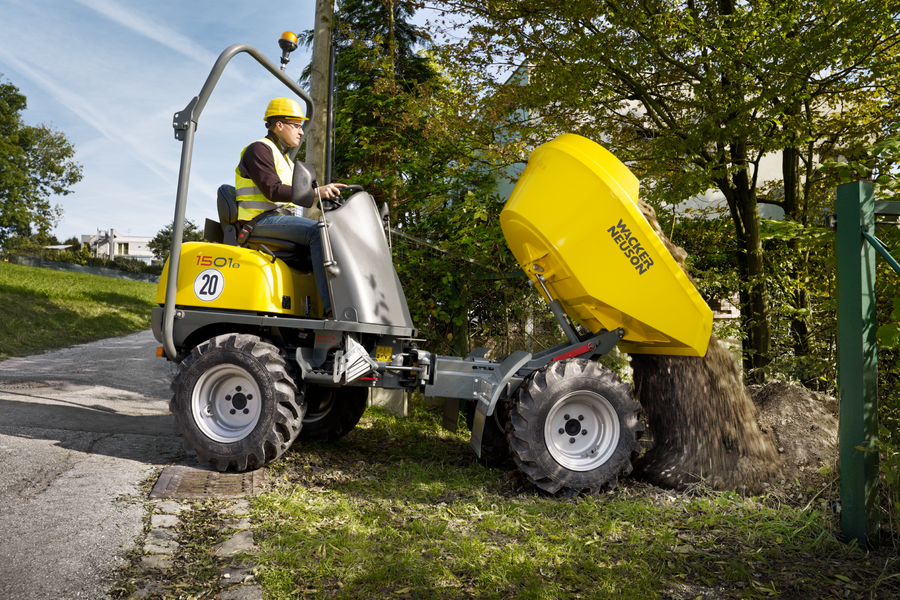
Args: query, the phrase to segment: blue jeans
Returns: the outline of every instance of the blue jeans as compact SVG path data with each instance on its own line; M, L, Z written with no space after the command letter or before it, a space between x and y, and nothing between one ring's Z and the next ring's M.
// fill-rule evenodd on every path
M332 310L324 266L320 234L317 221L302 217L290 215L271 214L260 219L256 224L253 231L253 236L267 237L295 242L309 247L315 280L319 295L323 305L323 312L327 313Z

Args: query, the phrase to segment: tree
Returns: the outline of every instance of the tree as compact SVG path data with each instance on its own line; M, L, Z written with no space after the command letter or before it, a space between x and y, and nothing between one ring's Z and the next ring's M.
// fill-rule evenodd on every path
M326 162L327 118L328 99L331 93L329 86L329 69L332 50L332 36L334 16L334 0L316 0L313 34L311 38L307 34L307 39L312 41L312 54L310 64L304 72L309 85L310 95L316 109L306 134L306 161L314 166L320 181L326 183Z
M770 359L771 332L768 285L758 206L760 200L781 204L788 218L805 225L815 221L823 182L814 169L815 161L860 139L879 140L897 127L898 54L900 5L879 0L606 0L602 3L550 0L539 4L517 0L499 3L470 0L446 0L447 7L473 18L469 37L458 48L458 60L484 72L499 64L528 66L525 85L496 85L495 102L509 111L509 138L527 141L532 146L569 130L606 144L642 178L646 197L658 207L718 188L726 199L737 247L746 371L759 380ZM762 157L778 152L783 156L781 184L764 189L757 180ZM800 260L794 279L800 291L806 274ZM794 299L803 315L801 294ZM796 335L804 336L800 323Z
M79 240L77 236L72 236L64 241L62 245L66 245L70 246L69 250L73 253L79 252L81 250L82 244L80 240Z
M335 85L334 180L361 183L380 200L389 200L394 207L398 202L397 188L402 185L402 166L406 159L400 155L419 141L422 121L416 105L425 85L436 76L428 59L415 51L417 45L425 41L424 34L408 22L414 11L412 2L399 0L347 0L341 4L335 15L336 80ZM301 42L308 46L314 43L316 32L310 29L300 36ZM304 70L301 81L310 81L312 74L310 65Z
M71 187L83 178L81 166L74 161L75 150L64 134L45 124L30 126L24 124L20 114L27 106L26 97L10 82L0 80L0 246L11 236L28 237L34 236L39 240L45 239L62 215L62 207L50 205L52 195L66 195L72 192Z
M148 243L148 247L151 251L156 259L162 261L168 260L171 250L174 221L158 232L152 240ZM182 240L185 242L197 241L201 242L205 240L203 233L191 220L185 218Z
M508 278L509 271L521 275L500 231L498 216L504 201L495 194L496 178L489 168L500 163L490 146L497 127L489 118L472 119L479 112L477 85L470 73L456 68L451 57L439 49L415 50L428 42L428 34L410 24L414 3L401 1L351 0L342 3L335 17L337 58L335 156L335 180L362 184L379 204L390 204L393 226L404 233L393 237L395 260L414 321L440 352L464 352L469 330L483 338L509 338L510 324L519 321L515 313L526 308L522 296L531 293L523 277ZM300 39L308 44L316 35L309 30ZM509 345L500 343L507 354Z

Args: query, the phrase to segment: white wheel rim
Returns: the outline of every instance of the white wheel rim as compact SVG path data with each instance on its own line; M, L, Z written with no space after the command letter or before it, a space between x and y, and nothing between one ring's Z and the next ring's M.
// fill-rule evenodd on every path
M223 364L211 368L202 375L194 387L191 403L193 417L198 427L206 436L215 441L225 443L238 441L248 436L257 425L261 413L262 397L258 384L248 371L237 365Z
M617 413L610 403L602 396L594 392L581 390L569 394L559 399L550 410L545 421L544 430L545 442L552 457L562 466L570 470L582 472L591 470L605 464L616 450L620 436L620 426Z

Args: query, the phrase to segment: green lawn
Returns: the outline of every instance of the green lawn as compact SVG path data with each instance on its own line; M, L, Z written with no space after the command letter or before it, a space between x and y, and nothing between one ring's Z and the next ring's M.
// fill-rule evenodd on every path
M298 443L279 461L267 468L268 490L252 499L253 528L260 550L249 556L268 600L303 598L686 598L821 598L884 599L900 597L900 562L891 544L868 554L835 540L840 525L823 500L808 507L783 505L774 497L742 498L734 494L709 492L675 493L625 478L616 491L595 497L559 498L538 493L511 464L507 469L488 469L477 462L465 436L440 429L440 416L419 406L406 420L370 408L357 428L341 441L328 444ZM155 289L153 284L0 263L0 359L146 330ZM218 525L217 502L194 503L182 514L181 547L172 570L157 576L168 591L152 598L215 598L222 589L218 569L232 560L215 556L212 549L224 534ZM140 556L135 550L114 596L129 597Z
M145 330L150 327L150 312L155 294L156 285L151 283L16 265L0 261L0 360L15 356L22 356Z
M691 495L671 492L625 478L617 491L593 497L558 498L539 493L514 469L489 469L478 464L464 434L452 434L440 429L440 416L420 409L404 420L370 408L357 429L337 443L296 445L282 460L268 469L272 491L253 499L255 531L262 550L255 556L268 599L309 598L674 598L897 598L900 590L896 552L867 555L835 540L839 524L824 502L808 509L786 506L766 497L749 499L700 490Z

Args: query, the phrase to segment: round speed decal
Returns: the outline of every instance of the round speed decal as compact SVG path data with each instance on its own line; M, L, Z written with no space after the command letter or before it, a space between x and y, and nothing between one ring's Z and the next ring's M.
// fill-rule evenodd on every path
M209 302L218 298L221 294L224 288L224 276L218 269L206 269L197 276L194 283L194 293L198 299L205 302Z

